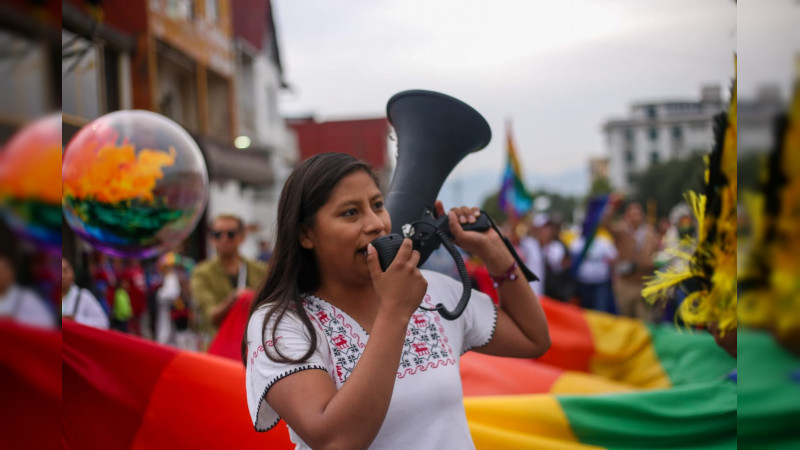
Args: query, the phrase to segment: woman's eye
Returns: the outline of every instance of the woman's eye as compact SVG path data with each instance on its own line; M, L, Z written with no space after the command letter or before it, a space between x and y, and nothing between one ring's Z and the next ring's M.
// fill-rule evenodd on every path
M374 209L378 210L383 209L384 205L383 201L379 201L374 204Z
M356 214L357 212L357 210L353 208L354 209L349 209L342 213L344 214L341 215L346 216L352 216Z

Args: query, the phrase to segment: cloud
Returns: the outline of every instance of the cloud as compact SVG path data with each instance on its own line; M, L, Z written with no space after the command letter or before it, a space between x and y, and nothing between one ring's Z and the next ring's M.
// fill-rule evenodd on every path
M534 1L428 1L314 2L307 0L281 0L275 6L286 77L296 90L283 98L282 108L288 115L313 112L322 118L365 116L370 117L384 115L385 101L398 91L413 88L437 90L467 101L487 118L495 137L487 149L467 159L456 170L462 173L487 169L500 170L504 163L504 119L512 117L520 156L526 170L554 174L586 164L587 156L604 153L603 120L626 113L629 104L644 97L697 98L701 84L712 82L725 86L733 73L732 55L735 46L736 4L719 0L685 0L673 2L622 0L601 2L576 0L554 2Z

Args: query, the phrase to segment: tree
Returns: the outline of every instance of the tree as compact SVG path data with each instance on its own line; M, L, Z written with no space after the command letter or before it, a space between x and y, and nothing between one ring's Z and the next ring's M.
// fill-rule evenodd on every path
M499 206L499 191L498 191L486 197L482 203L481 208L484 211L497 223L500 224L506 222L508 219L506 212L501 210Z
M548 196L552 204L547 212L551 214L557 214L564 222L572 222L574 210L578 203L578 199L571 196L564 196L560 194L541 190L532 193L533 197ZM481 208L497 223L504 223L508 218L507 213L499 208L499 191L487 196L482 203Z
M636 175L633 180L633 190L632 199L643 204L651 198L656 201L658 217L667 217L671 209L684 200L684 194L690 190L700 192L702 188L705 165L702 154L695 154L683 159L674 159L666 162L653 165L643 172Z

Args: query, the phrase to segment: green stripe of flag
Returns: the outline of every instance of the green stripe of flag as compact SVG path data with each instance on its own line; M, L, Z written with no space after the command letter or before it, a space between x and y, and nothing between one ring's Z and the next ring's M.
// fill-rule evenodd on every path
M692 383L717 380L726 377L732 370L736 369L736 360L729 355L717 345L711 334L704 330L678 329L671 325L649 326L652 339L652 343L656 353L664 369L674 386L680 386Z
M562 396L558 398L573 431L581 443L615 449L733 449L737 448L736 423L736 384L725 379L711 382L699 383L667 389L620 394L612 394L589 396Z
M800 359L777 344L769 333L740 328L738 332L738 356L739 362L737 371L739 408L738 422L739 440L739 449L800 449Z

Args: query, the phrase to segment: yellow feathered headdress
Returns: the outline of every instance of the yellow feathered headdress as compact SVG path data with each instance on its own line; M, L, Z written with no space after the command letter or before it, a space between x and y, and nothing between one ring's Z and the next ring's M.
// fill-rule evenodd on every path
M693 211L697 224L697 236L685 238L680 247L696 249L692 254L674 250L673 255L686 262L658 272L646 281L642 294L651 303L668 298L674 289L686 289L687 296L678 310L678 316L688 325L717 325L722 334L737 327L736 263L737 233L737 96L736 81L734 78L729 110L715 117L715 144L710 154L705 158L706 164L704 192L700 193L691 191L686 194L686 198Z
M768 157L766 173L759 192L749 197L748 203L753 233L750 249L743 263L739 277L742 301L739 310L739 319L744 325L772 330L778 339L796 353L800 355L800 61L798 61L798 79L795 83L794 94L790 104L788 116L781 116L776 119L776 137L775 144Z

